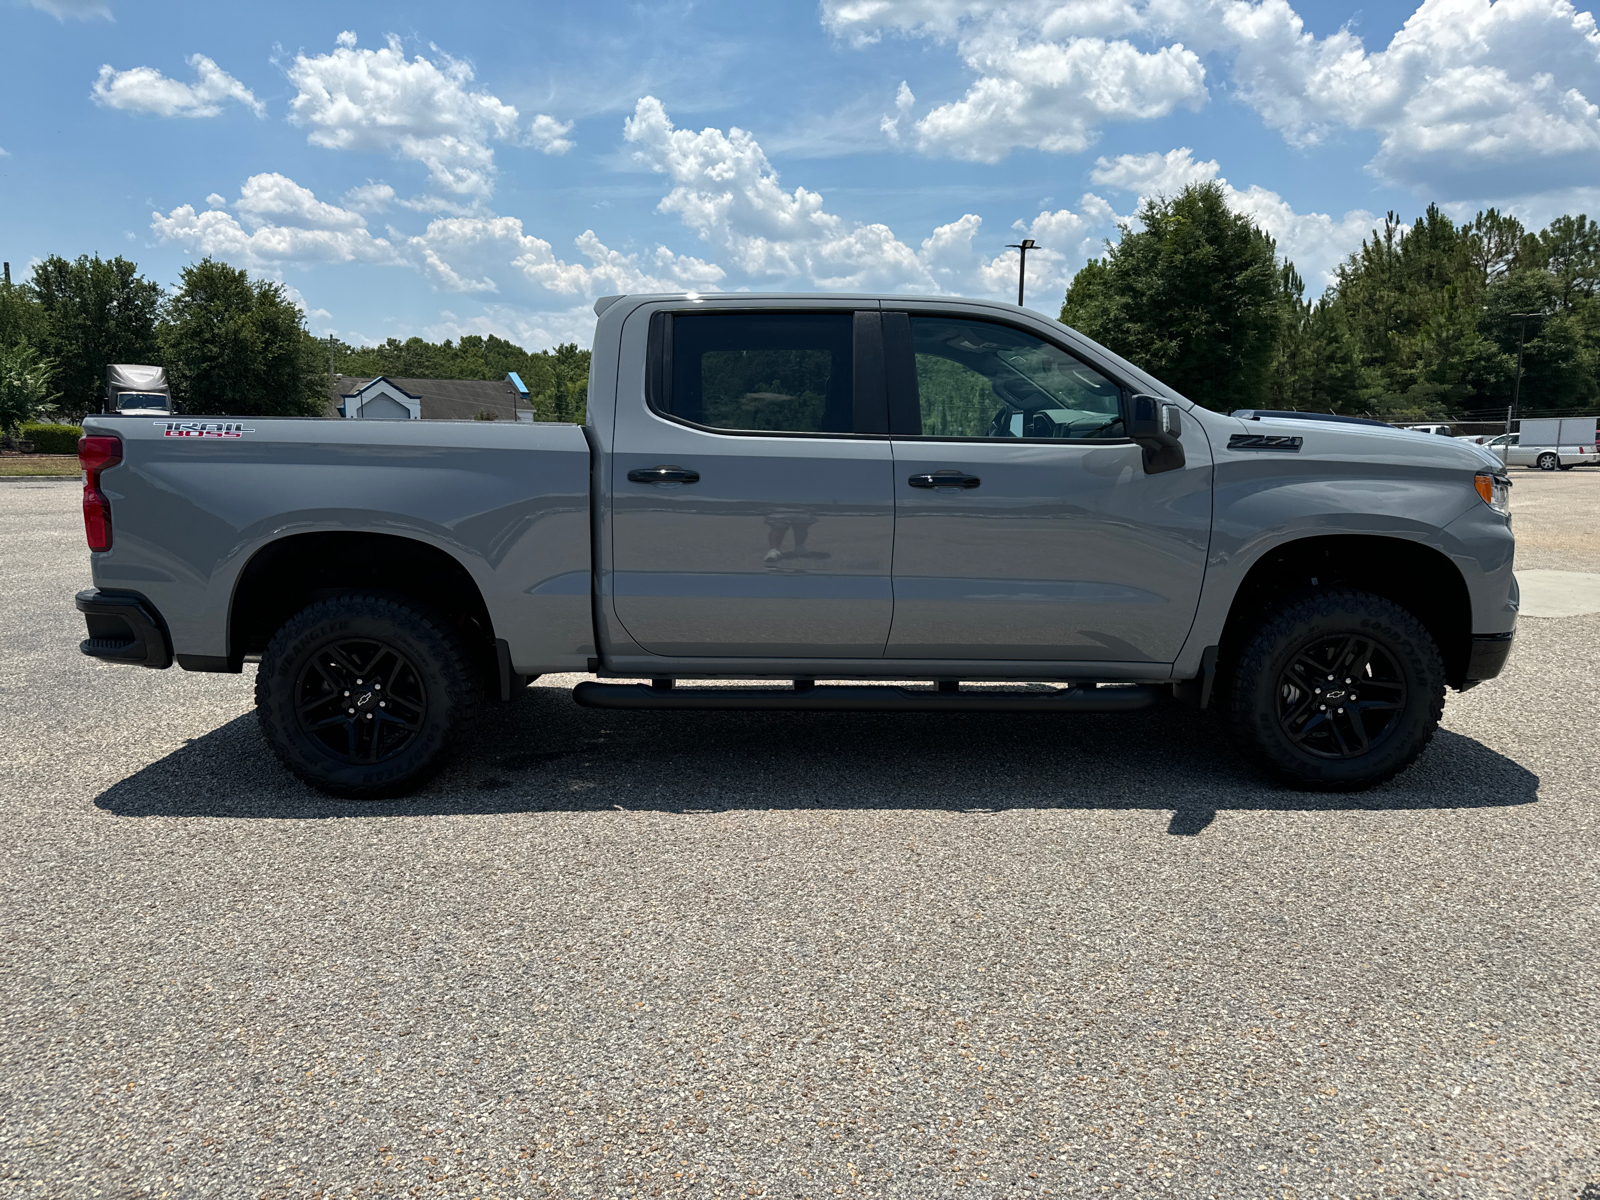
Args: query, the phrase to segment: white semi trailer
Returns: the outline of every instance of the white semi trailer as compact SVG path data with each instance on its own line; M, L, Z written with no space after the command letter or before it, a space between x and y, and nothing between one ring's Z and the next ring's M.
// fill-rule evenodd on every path
M109 414L169 416L173 410L170 388L163 368L158 366L127 364L107 364L107 375L105 410Z

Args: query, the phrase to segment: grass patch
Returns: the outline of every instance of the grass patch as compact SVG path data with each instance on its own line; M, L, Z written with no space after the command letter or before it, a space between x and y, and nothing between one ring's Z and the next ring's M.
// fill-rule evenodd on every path
M65 476L76 476L79 472L79 464L75 455L48 456L42 455L0 457L0 477Z

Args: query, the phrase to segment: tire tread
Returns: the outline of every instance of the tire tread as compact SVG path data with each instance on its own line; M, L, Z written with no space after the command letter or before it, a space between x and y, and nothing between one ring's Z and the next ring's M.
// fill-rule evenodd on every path
M442 767L477 721L481 711L482 688L471 668L471 658L458 633L435 612L405 597L374 591L352 593L318 600L292 616L267 643L256 678L254 694L260 728L272 752L287 769L314 788L345 798L362 800L388 798L412 790ZM280 727L276 690L282 681L280 666L297 660L299 643L330 621L344 617L390 621L421 640L432 643L453 719L437 750L405 777L369 783L333 781L321 775L296 753L289 729Z
M1332 588L1292 597L1267 610L1263 624L1244 644L1227 688L1227 715L1237 741L1260 757L1274 774L1298 789L1316 791L1353 791L1373 787L1390 780L1411 765L1427 747L1442 717L1445 697L1445 671L1442 657L1430 633L1413 614L1388 599L1352 588ZM1394 651L1406 657L1426 699L1425 718L1418 723L1414 710L1405 715L1413 728L1396 730L1400 752L1386 755L1380 767L1365 773L1332 764L1359 760L1318 760L1285 752L1276 736L1276 711L1268 704L1264 712L1261 700L1277 683L1263 678L1282 644L1315 621L1354 616L1358 621L1379 622Z

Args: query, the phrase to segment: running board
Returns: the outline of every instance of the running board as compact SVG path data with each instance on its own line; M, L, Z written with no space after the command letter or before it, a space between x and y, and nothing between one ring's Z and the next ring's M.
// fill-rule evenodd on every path
M827 686L801 685L791 689L694 687L679 689L670 685L614 684L586 681L575 686L572 697L578 705L591 708L645 710L752 710L904 712L1126 712L1155 705L1161 689L1152 685L1108 686L1078 685L1047 692L964 692L957 690L925 690L886 686Z

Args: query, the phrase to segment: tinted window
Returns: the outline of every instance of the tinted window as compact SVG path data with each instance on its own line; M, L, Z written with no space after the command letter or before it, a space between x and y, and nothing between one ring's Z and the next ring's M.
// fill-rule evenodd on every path
M735 431L815 433L849 433L852 429L852 313L821 314L675 314L672 325L670 385L661 403L670 414L697 424Z
M1125 437L1120 410L1121 392L1117 385L1060 348L1020 330L989 322L923 317L910 318L922 435L939 437L1088 439Z

